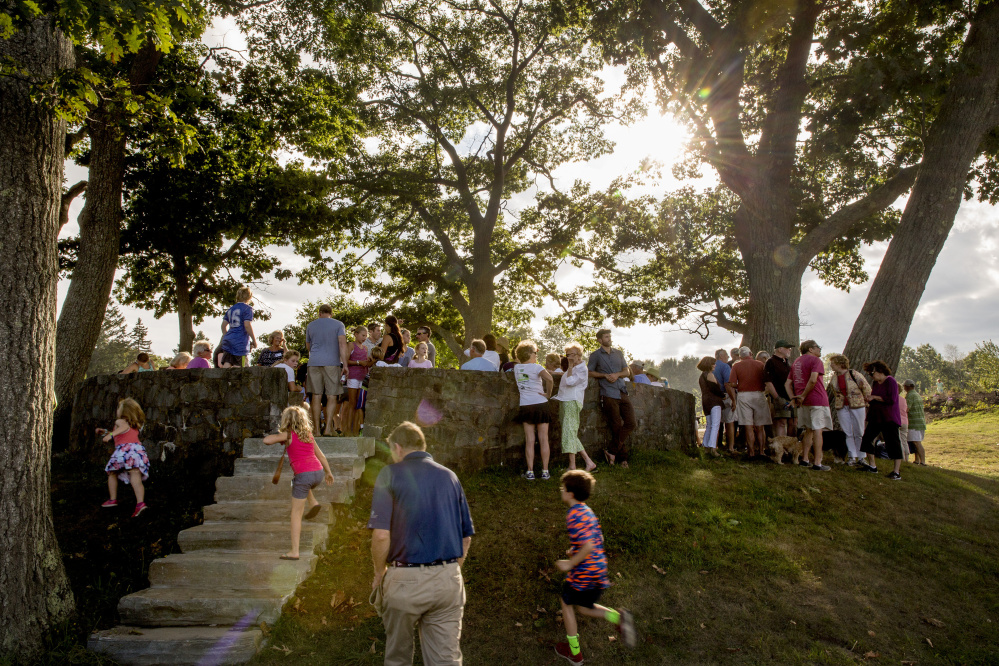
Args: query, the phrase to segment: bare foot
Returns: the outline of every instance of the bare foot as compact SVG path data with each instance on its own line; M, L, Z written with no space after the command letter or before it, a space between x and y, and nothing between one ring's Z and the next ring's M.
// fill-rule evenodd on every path
M620 465L622 468L627 469L629 468L629 463L626 461L625 461L620 464Z
M590 461L585 467L585 471L590 472L594 470L597 466L595 462Z

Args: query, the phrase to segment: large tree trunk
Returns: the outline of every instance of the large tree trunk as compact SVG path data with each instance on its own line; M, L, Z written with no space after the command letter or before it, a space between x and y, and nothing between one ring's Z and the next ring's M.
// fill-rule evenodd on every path
M58 319L56 346L56 395L58 402L55 419L54 436L57 448L66 445L62 440L68 431L73 398L77 384L84 378L104 317L118 261L122 215L121 198L124 170L125 143L120 126L120 114L108 108L107 102L102 102L88 121L91 149L88 184L84 206L78 218L80 229L80 247L69 288Z
M735 233L746 270L748 283L747 322L741 344L755 350L772 350L775 342L782 338L797 339L799 328L799 311L802 277L807 261L799 261L787 243L796 210L782 202L790 201L790 196L785 192L776 191L790 188L767 186L761 180L758 190L761 194L742 206L735 216ZM782 247L788 248L784 253L773 249Z
M981 2L959 59L961 67L955 74L927 140L923 163L902 216L899 230L892 239L861 312L856 321L844 353L855 366L876 359L884 360L892 369L897 368L911 322L932 270L952 227L960 205L970 166L984 137L999 121L997 95L999 85L999 2Z
M13 77L0 77L0 214L5 260L0 263L0 332L9 352L0 369L0 399L9 412L0 422L0 644L0 652L23 662L40 653L44 636L73 612L74 604L54 532L50 494L51 413L53 398L58 219L60 207L66 126L51 109L32 102L28 85ZM10 56L36 80L48 79L58 70L73 66L72 46L48 18L41 18L8 40L0 40L0 57Z
M193 322L193 298L190 286L187 263L183 256L173 256L177 311L179 323L179 344L178 351L192 352L195 339L195 334Z
M77 385L84 377L102 325L117 268L122 220L122 194L126 144L122 129L122 114L119 104L113 100L103 100L90 115L87 125L91 142L88 183L85 204L79 216L80 246L69 289L58 318L56 349L56 393L58 404L55 417L54 440L57 445L63 445L68 429L73 396ZM162 54L148 41L135 55L128 74L133 92L141 92L152 79Z

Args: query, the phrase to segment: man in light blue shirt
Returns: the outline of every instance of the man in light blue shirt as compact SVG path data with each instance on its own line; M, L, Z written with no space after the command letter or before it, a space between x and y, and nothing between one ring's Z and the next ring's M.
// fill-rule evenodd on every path
M314 422L318 431L319 427L322 397L324 393L328 396L326 415L325 435L330 436L334 432L333 415L337 405L335 397L343 392L341 377L346 373L347 347L344 323L332 318L332 307L324 303L319 310L319 318L311 322L306 328L306 344L309 355L307 384L310 395Z
M461 370L498 371L498 367L491 361L483 357L486 351L486 346L483 340L476 339L471 342L469 349L470 360L466 362L461 366Z

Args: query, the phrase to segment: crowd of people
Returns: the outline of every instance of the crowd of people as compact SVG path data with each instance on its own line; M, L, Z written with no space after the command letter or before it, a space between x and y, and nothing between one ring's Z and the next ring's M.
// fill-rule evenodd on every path
M750 460L767 458L769 442L777 438L800 435L802 455L797 463L816 471L830 471L830 466L823 464L824 449L831 449L843 462L864 472L878 474L874 459L880 455L894 461L888 479L901 480L901 463L912 455L915 465L925 465L924 435L926 426L922 399L911 380L898 384L887 364L879 360L864 364L863 373L851 368L850 360L840 353L830 357L828 374L821 357L821 348L815 340L804 340L799 346L800 355L790 363L792 343L778 339L772 355L762 351L755 355L748 346L732 350L732 360L724 349L717 350L714 357L703 357L698 364L702 408L706 421L702 444L712 457L719 457L718 444L724 441L730 454L736 454L737 429L741 431Z

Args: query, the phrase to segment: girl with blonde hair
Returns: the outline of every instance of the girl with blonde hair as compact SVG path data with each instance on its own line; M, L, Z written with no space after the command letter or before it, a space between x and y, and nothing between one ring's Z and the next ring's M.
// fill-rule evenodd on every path
M291 550L279 558L285 560L300 560L299 552L302 518L310 519L318 515L321 508L312 491L325 480L326 485L331 485L334 479L327 459L313 437L310 418L305 409L299 406L289 406L282 413L278 434L265 436L263 440L266 445L281 443L285 444L289 462L293 472L291 514ZM306 499L311 507L305 514Z
M134 399L126 398L119 402L116 414L116 420L112 431L100 427L95 431L106 443L114 439L115 449L105 467L108 478L109 499L102 504L103 509L117 507L117 490L119 481L131 485L136 497L136 505L132 517L136 517L146 509L143 481L148 478L149 460L145 449L139 439L139 431L144 424L145 417L140 405Z

